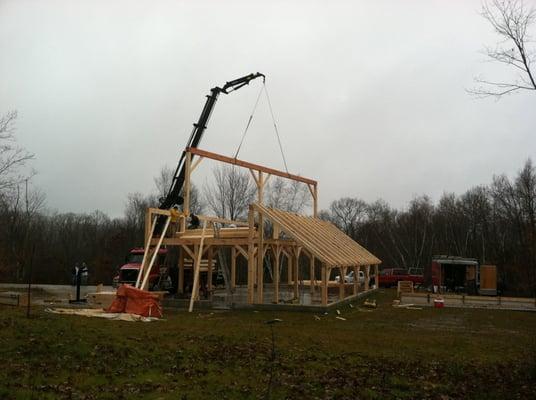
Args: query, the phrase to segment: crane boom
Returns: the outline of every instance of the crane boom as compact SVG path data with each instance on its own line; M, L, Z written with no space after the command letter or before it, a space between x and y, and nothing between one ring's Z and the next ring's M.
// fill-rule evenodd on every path
M208 122L217 100L220 93L227 94L249 84L251 80L261 77L265 80L265 76L261 73L257 72L245 76L225 83L222 87L215 87L211 89L197 123L193 123L193 128L187 144L185 148L191 147L197 148L207 127ZM159 208L164 209L169 209L183 203L183 199L181 195L181 191L183 187L185 179L185 162L186 152L183 151L173 177L172 182L166 196L160 199L160 203Z

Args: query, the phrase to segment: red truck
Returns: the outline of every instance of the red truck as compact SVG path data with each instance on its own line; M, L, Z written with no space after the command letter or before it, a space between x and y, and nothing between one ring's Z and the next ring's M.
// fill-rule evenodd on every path
M125 264L120 267L119 272L113 279L113 286L117 287L121 284L126 284L135 285L144 255L144 248L134 248L130 250L125 259ZM169 277L168 269L165 264L165 260L168 250L161 248L151 270L149 277L149 290L168 290L171 286L171 281Z
M412 274L406 270L401 268L387 268L380 271L379 278L379 285L384 287L388 287L397 286L399 281L412 281L415 286L424 284L424 275Z

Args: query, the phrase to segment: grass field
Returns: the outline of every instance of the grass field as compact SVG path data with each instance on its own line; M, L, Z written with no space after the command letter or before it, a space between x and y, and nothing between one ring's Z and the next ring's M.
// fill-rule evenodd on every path
M373 295L379 303L377 310L369 311L355 303L353 308L347 305L340 309L344 321L337 319L334 312L316 319L311 313L255 312L195 312L167 311L166 320L152 323L108 321L95 318L49 314L40 309L33 310L33 317L27 320L22 309L0 307L0 399L227 399L258 398L269 398L318 399L450 399L534 399L536 392L536 313L480 310L440 309L406 310L392 308L393 291L384 290ZM272 364L270 327L264 321L279 317L283 321L275 326L276 358ZM273 379L269 390L270 372L273 366Z

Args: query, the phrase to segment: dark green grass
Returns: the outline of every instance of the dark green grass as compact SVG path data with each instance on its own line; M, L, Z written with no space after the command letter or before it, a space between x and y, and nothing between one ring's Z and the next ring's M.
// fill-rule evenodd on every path
M343 306L340 310L346 321L338 320L334 311L317 319L311 313L255 312L181 312L167 310L165 321L150 323L129 323L73 316L53 315L36 308L31 319L26 319L23 310L4 307L0 310L0 399L189 399L266 398L271 364L271 347L270 330L264 321L277 317L284 321L275 326L277 354L271 393L273 398L421 399L474 398L478 399L533 398L536 391L536 314L503 311L446 309L403 310L391 307L393 292L385 290L375 295L380 307L372 312L360 307Z

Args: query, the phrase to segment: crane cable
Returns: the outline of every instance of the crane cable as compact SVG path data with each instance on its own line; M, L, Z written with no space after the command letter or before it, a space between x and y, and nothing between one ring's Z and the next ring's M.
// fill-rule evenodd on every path
M282 145L280 138L279 132L277 126L272 107L271 103L266 86L265 84L263 85L266 96L268 103L271 115L273 124L278 141L282 157L285 167L287 174L289 174L288 168Z
M253 118L255 112L259 102L263 89L263 87L261 87L252 111L250 115L247 123L242 136L241 140L237 149L234 157L235 159L237 158L242 145Z
M281 140L270 99L265 83L264 83L260 90L251 114L249 118L242 136L241 140L234 157L235 159L237 158L242 145L248 130L251 124L253 117L258 105L262 92L264 91L268 104L272 121L278 142L279 147L282 157L286 172L289 173L286 158L283 149Z

